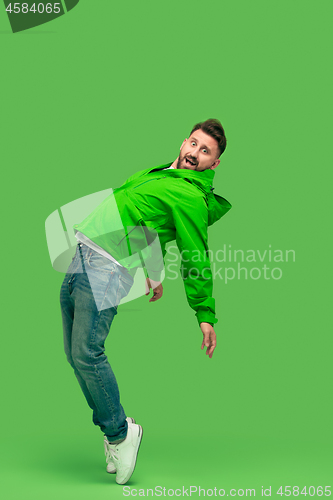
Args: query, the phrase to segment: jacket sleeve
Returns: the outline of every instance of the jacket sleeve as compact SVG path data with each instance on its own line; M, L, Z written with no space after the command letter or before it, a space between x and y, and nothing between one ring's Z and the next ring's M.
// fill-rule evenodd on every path
M173 209L173 218L176 231L176 242L180 253L181 261L180 271L184 283L188 304L196 313L198 323L205 322L213 324L219 322L215 315L215 300L212 296L213 288L213 282L208 250L208 210L204 198L198 199L193 203L193 197L184 197Z

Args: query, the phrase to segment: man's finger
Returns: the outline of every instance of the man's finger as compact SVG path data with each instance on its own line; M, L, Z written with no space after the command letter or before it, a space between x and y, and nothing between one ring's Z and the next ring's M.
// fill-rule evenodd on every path
M202 351L206 346L206 352L205 354L209 356L211 358L213 354L214 350L216 346L216 339L213 337L212 339L210 333L204 333L202 342L201 347Z
M161 284L159 285L153 289L153 296L149 301L149 302L158 300L159 299L160 299L163 293L163 288Z
M204 349L205 345L207 347L209 344L209 334L204 334L202 344L201 349Z
M216 347L216 343L212 342L212 343L209 349L208 348L206 354L207 352L210 358L211 358Z
M162 292L155 292L154 290L154 295L149 301L149 302L159 300L157 299L161 298L162 294Z

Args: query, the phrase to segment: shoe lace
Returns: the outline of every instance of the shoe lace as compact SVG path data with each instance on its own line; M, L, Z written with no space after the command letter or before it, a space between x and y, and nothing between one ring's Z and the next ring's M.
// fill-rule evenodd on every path
M110 462L113 458L113 456L112 454L113 450L110 447L110 445L106 438L105 440L104 438L104 449L107 463L110 459Z
M104 446L107 464L108 463L112 462L111 461L119 466L119 456L118 456L116 448L113 448L107 440L106 438L104 441Z

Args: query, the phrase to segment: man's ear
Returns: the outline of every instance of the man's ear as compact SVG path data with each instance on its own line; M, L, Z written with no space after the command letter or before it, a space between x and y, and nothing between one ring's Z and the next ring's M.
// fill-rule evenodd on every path
M180 151L187 140L187 138L185 138L180 148Z
M216 159L212 166L209 168L214 169L220 164L220 159Z

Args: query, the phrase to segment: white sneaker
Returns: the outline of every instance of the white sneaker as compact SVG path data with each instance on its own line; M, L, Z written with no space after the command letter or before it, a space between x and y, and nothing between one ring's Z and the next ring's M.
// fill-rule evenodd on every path
M107 465L106 469L108 473L112 474L116 472L116 468L114 464L113 459L108 447L110 445L106 436L104 436L104 447ZM135 423L135 419L130 417L127 417L126 419L128 423Z
M117 484L124 484L129 480L133 473L136 463L137 456L143 433L141 426L134 423L129 422L127 435L125 440L118 444L107 444L108 451L111 456L116 469L116 480Z

